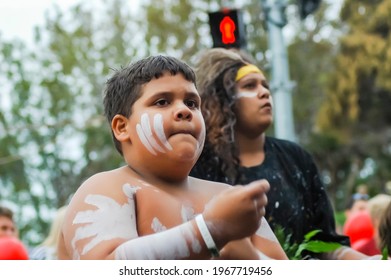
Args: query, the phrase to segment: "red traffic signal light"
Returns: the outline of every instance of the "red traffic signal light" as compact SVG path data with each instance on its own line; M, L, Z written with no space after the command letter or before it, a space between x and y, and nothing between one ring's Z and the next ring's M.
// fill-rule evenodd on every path
M225 16L221 21L220 23L220 27L221 37L223 44L231 44L235 43L236 39L234 32L236 28L236 25L234 21L229 16Z
M234 48L240 48L245 47L246 43L244 30L245 30L240 11L235 9L225 9L221 11L213 12L209 13L209 23L211 31L213 42L213 47Z

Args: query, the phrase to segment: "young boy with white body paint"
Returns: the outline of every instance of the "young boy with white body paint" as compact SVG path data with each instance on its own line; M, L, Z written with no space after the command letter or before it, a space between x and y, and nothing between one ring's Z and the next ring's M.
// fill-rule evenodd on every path
M165 56L155 56L138 61L118 71L108 80L104 98L105 113L111 126L115 146L124 158L126 165L120 168L94 175L81 185L69 205L59 244L60 259L266 259L287 259L285 254L263 216L267 200L268 182L264 180L256 181L243 188L232 188L227 185L189 177L189 173L202 151L205 134L205 125L200 109L201 100L196 88L194 72L188 65L174 58Z

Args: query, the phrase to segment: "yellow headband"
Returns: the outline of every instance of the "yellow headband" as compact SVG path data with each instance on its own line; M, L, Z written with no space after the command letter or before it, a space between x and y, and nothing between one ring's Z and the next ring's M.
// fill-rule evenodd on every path
M237 81L244 77L245 76L251 73L259 73L263 74L261 70L256 66L252 64L248 64L240 68L237 73L235 81Z

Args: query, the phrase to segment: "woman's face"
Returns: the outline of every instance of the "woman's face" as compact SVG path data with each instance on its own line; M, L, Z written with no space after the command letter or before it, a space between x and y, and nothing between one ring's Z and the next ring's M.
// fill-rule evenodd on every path
M249 73L249 74L240 79L236 84L236 105L235 110L237 121L236 130L241 133L255 135L262 133L270 126L273 120L272 110L273 112L273 102L268 83L265 77L262 73Z

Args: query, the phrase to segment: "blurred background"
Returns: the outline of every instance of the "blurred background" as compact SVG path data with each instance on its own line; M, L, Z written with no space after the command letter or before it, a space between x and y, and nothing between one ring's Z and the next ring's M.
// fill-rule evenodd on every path
M113 147L108 125L103 117L102 90L112 71L134 60L150 55L162 53L175 56L191 64L199 51L213 46L208 13L226 8L238 9L242 12L246 44L245 49L254 56L268 77L272 67L265 1L235 0L230 1L196 0L146 0L40 1L41 7L32 0L0 1L0 203L14 210L21 239L30 246L35 246L46 237L57 209L68 203L72 195L84 180L95 173L120 166L124 163ZM343 213L346 203L359 185L366 184L369 196L390 192L391 186L391 0L337 0L307 1L319 4L314 11L303 16L301 0L278 1L283 3L284 22L280 25L286 49L290 75L295 139L313 154L335 209L338 222L342 222L337 213ZM268 134L274 135L273 127Z

